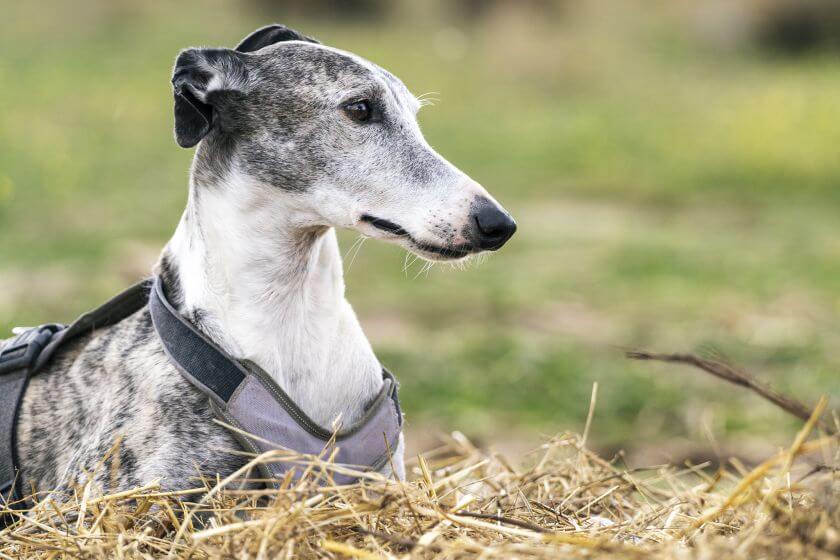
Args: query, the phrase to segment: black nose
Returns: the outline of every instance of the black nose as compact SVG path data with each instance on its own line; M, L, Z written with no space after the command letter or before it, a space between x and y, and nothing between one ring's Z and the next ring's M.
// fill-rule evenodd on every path
M515 232L517 227L515 222L509 214L487 199L480 199L473 211L473 220L475 224L475 230L474 241L480 250L496 250L502 247L512 236Z

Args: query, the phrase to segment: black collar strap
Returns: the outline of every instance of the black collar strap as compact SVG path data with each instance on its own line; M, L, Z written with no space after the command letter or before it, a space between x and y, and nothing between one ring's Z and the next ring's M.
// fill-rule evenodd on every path
M390 450L395 450L402 427L402 416L399 406L396 380L387 370L383 370L383 387L357 423L334 434L314 423L266 373L250 362L240 362L231 357L182 317L166 299L159 276L154 281L148 300L153 322L167 355L183 376L209 397L215 411L226 422L237 428L233 433L245 449L257 453L279 448L302 454L330 457L337 448L334 462L364 470L379 470L387 463ZM268 462L263 469L264 474L280 478L295 465L288 462ZM351 482L353 478L334 472L333 477L337 483ZM248 433L255 437L242 436Z

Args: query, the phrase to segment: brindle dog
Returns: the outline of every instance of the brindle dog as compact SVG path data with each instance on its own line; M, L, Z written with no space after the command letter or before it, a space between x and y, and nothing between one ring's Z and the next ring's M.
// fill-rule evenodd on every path
M338 418L347 425L358 419L382 385L381 367L344 296L343 272L334 227L352 228L367 236L388 240L428 260L455 260L503 246L516 229L510 215L480 186L436 153L425 141L415 119L421 104L396 77L360 57L324 45L277 24L254 32L235 49L192 48L179 53L174 69L175 137L182 147L198 146L192 166L188 206L155 269L177 311L232 356L253 361L264 369L314 421L328 428ZM31 382L22 403L17 436L24 488L66 492L92 475L102 490L120 490L159 479L165 489L189 488L198 474L226 477L244 463L235 440L214 418L206 397L186 381L169 361L154 330L147 307L118 323L72 340ZM402 476L402 437L393 464ZM117 451L97 466L119 438Z

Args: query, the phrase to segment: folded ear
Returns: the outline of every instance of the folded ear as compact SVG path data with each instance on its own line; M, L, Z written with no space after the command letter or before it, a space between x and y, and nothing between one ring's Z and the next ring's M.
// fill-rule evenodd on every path
M252 52L273 44L284 41L291 41L296 40L317 43L319 42L285 26L277 24L273 24L260 28L249 35L239 43L235 50L241 52Z
M180 53L176 61L172 79L174 98L175 132L176 140L181 147L193 147L215 127L219 119L219 103L225 92L244 91L248 77L247 69L239 54L228 49L188 49Z

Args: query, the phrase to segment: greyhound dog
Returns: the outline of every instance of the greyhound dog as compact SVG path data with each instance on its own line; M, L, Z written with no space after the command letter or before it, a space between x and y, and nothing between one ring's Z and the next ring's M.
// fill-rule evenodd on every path
M383 386L382 368L345 297L342 264L334 228L351 228L366 236L392 242L428 260L449 261L500 248L517 228L509 214L478 184L437 154L423 138L415 118L421 104L395 76L359 56L323 45L284 26L274 25L255 31L236 48L190 48L179 53L174 68L175 136L180 147L198 146L192 163L187 208L154 268L175 310L229 355L258 364L312 420L327 428L337 420L353 424ZM31 381L21 405L16 437L23 482L41 491L67 492L92 478L102 490L119 491L158 479L167 490L189 487L199 473L226 478L246 462L229 430L215 422L207 397L185 381L167 357L154 330L148 306L119 322L72 340ZM404 477L402 435L392 461L383 474ZM119 440L103 469L102 459Z

